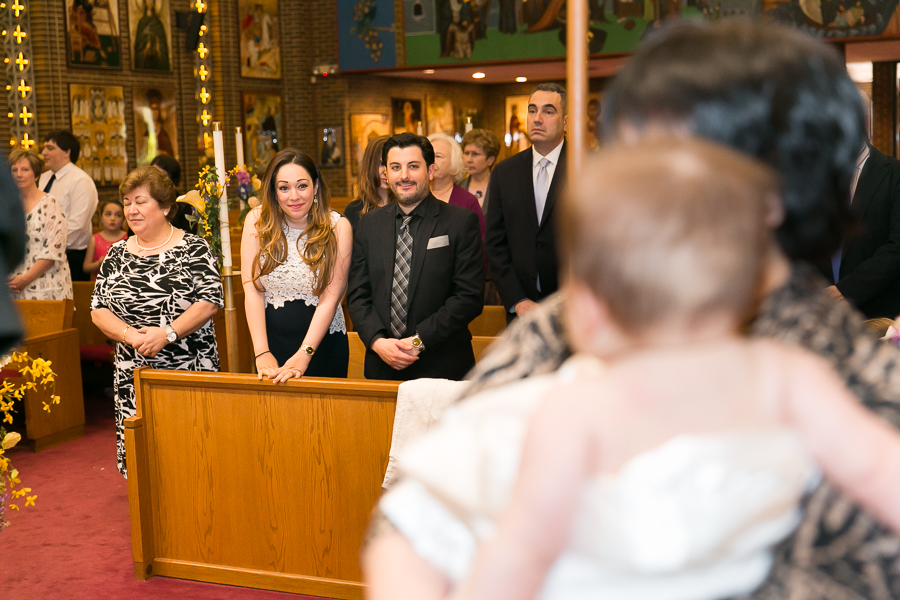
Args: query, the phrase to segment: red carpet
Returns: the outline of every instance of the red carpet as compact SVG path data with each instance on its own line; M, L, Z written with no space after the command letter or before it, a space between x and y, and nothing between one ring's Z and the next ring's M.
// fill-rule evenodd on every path
M87 422L86 437L37 454L23 448L15 448L7 454L19 470L24 484L37 494L36 506L11 513L10 526L0 533L0 600L186 599L195 600L229 600L236 599L281 600L307 597L281 593L156 577L143 581L134 580L126 482L115 468L115 438L111 399L86 398Z

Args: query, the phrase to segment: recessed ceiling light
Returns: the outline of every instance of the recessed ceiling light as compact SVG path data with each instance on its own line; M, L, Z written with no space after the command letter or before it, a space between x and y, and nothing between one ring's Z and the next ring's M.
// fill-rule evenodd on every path
M521 83L527 82L527 77L523 76L518 76L520 77L516 77L515 81Z
M485 73L481 72L475 72L477 73L473 73L472 77L476 79L482 79L486 77Z
M436 73L434 69L425 69L423 72L423 73L428 75Z

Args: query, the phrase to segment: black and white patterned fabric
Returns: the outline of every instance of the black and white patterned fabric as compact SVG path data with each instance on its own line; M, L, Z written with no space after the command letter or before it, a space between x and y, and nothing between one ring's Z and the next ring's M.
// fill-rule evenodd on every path
M126 240L114 244L101 265L91 301L91 310L107 308L131 327L163 327L176 319L196 302L207 302L223 307L223 290L219 272L207 243L196 235L186 233L183 240L176 246L157 255L145 257L136 256L126 249ZM121 343L116 343L114 384L117 437L117 468L127 478L124 439L124 419L135 415L134 369L145 366L156 369L200 371L219 371L219 361L213 323L211 319L197 331L166 346L153 358L141 356L131 347Z

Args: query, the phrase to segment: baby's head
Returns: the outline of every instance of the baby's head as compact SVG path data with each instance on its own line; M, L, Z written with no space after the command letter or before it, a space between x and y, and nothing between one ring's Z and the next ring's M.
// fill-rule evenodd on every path
M582 176L572 183L562 202L559 225L562 257L569 279L567 315L570 339L576 350L607 356L629 348L733 334L756 307L764 261L771 241L771 230L781 222L778 178L772 170L728 148L698 140L656 138L628 146L614 145L592 155L586 162Z

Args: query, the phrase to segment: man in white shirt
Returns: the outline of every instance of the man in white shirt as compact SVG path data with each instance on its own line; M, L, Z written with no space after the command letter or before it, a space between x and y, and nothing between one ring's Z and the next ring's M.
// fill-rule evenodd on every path
M491 200L491 208L488 212L485 245L490 264L491 276L509 313L508 319L525 314L540 300L557 291L558 279L554 207L566 176L566 90L558 84L547 83L536 86L529 99L526 129L533 146L496 165L491 175L488 195Z
M98 204L98 193L92 178L76 165L80 152L80 142L71 132L63 130L55 130L46 135L42 153L47 169L40 177L39 188L55 197L59 202L66 216L68 227L68 242L66 251L73 281L88 281L89 277L83 270L83 264L88 244L92 235L92 220Z

